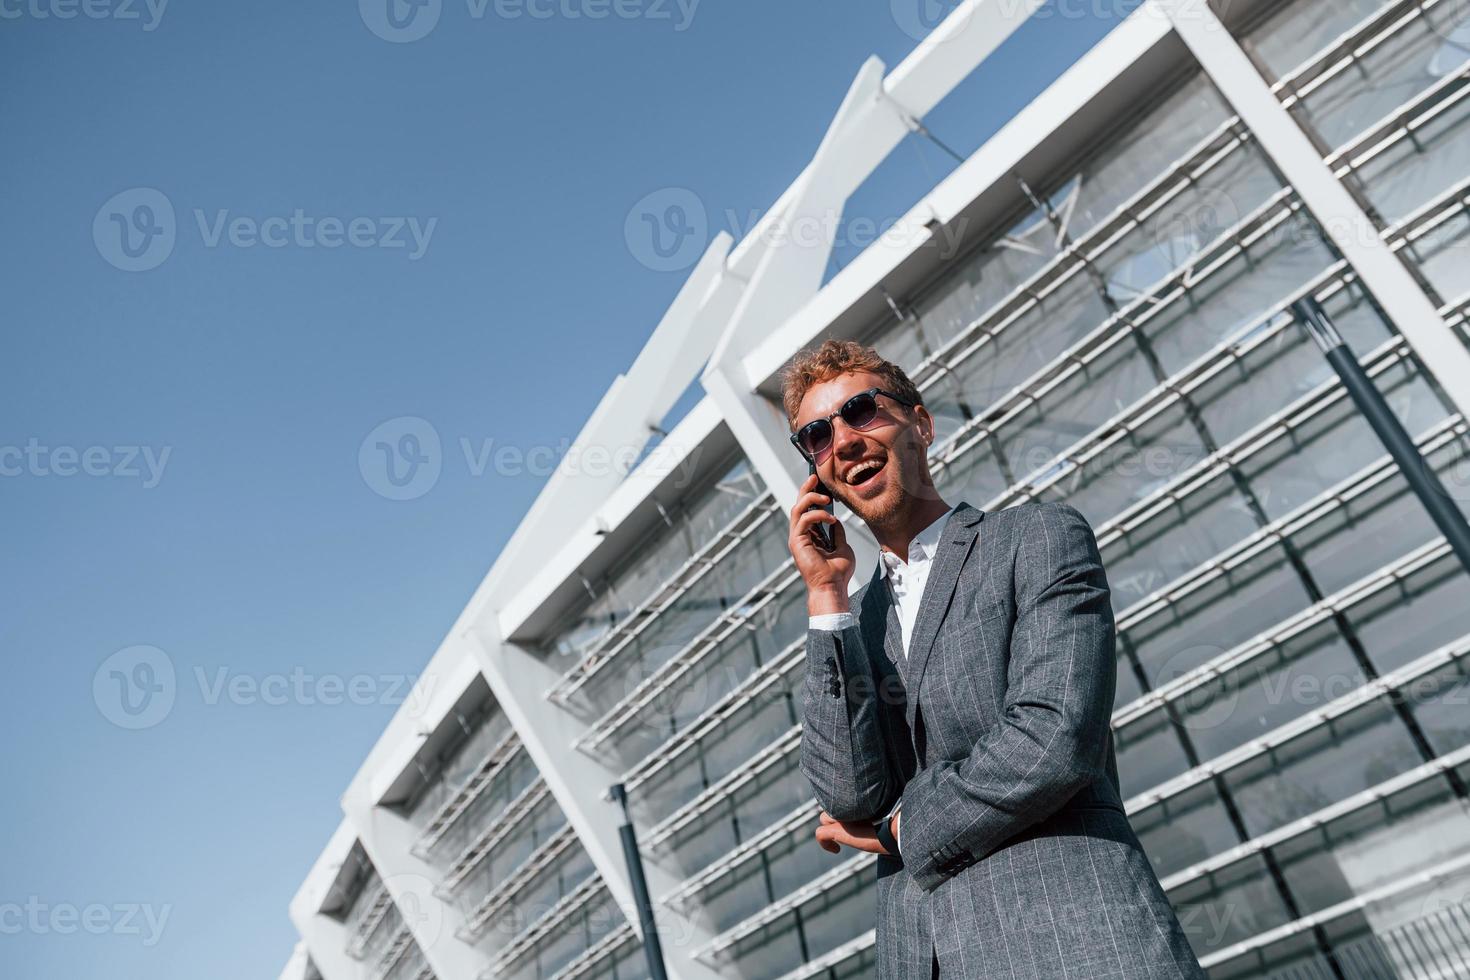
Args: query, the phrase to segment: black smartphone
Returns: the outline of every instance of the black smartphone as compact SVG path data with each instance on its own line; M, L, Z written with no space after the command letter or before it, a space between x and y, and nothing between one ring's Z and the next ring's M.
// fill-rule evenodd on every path
M822 523L814 525L823 550L830 552L835 550L835 526L829 523ZM834 513L834 505L829 491L819 478L815 488L815 492L829 497L827 504L818 505L818 508L830 514ZM815 475L817 471L815 463L808 458L810 475Z

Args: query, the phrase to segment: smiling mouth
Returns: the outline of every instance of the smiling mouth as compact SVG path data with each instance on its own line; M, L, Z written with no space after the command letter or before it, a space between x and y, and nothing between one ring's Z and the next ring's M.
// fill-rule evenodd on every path
M876 463L863 463L854 468L854 474L845 481L852 486L860 486L869 482L886 468L886 459L876 461Z

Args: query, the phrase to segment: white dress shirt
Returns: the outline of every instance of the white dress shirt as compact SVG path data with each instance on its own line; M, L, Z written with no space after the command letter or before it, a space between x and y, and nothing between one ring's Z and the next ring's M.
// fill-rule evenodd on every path
M902 653L907 657L923 591L943 529L956 508L952 507L917 533L909 545L907 563L885 547L880 547L878 573L888 584L890 595L899 611L903 642ZM810 628L839 631L855 623L855 614L850 611L808 617Z
M878 572L887 583L893 603L898 607L902 635L902 655L907 658L923 592L943 530L955 508L951 508L917 533L909 545L907 562L888 549L880 547ZM809 616L809 627L815 629L841 631L856 622L854 612L847 611L839 613ZM894 823L895 838L901 847L900 818ZM894 817L901 808L897 805L885 820Z

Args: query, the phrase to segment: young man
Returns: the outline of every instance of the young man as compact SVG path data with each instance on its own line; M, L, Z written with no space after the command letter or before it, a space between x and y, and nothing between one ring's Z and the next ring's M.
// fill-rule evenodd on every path
M809 615L800 765L824 811L815 833L820 846L835 853L844 845L877 854L877 975L886 980L995 977L1019 980L1146 980L1205 976L1123 810L1109 723L1115 688L1115 631L1107 582L1091 528L1077 510L1060 503L1032 503L986 514L964 502L949 506L936 491L927 461L935 424L905 372L858 343L830 341L797 356L784 375L784 406L799 449L818 466L791 511L789 546L807 587ZM839 520L819 508L829 500L814 490L818 479L871 530L882 550L869 580L848 599L856 559ZM825 552L816 537L819 523L832 527L836 548Z

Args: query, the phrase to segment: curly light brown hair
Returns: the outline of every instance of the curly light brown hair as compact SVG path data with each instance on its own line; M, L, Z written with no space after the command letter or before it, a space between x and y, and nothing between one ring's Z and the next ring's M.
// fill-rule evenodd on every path
M879 376L884 388L917 406L922 403L922 395L901 367L885 359L874 349L856 342L828 339L816 348L807 348L798 352L783 370L781 376L783 406L788 418L788 425L794 432L796 418L803 399L811 387L846 373L869 372Z

